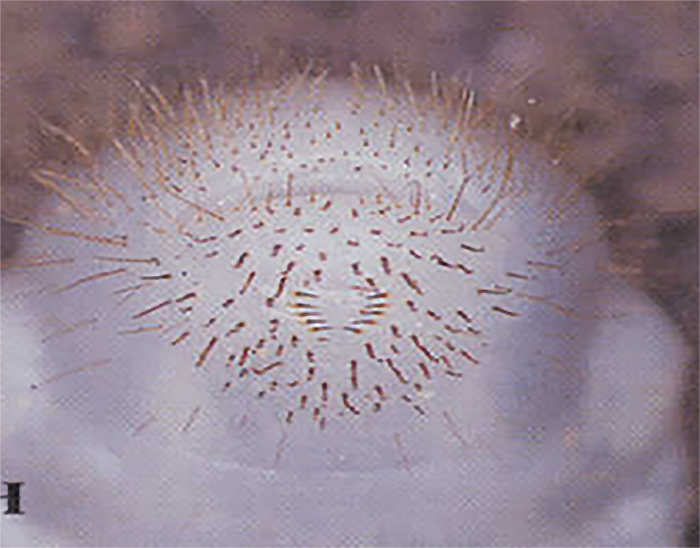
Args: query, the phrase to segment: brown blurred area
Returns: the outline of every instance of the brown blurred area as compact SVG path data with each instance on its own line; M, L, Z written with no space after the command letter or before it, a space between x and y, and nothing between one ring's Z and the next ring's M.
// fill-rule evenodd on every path
M684 412L696 485L693 507L697 505L698 434L697 417L699 140L698 117L698 3L692 2L190 2L4 1L0 5L1 20L2 212L30 213L40 191L26 177L27 168L46 162L59 163L70 154L70 146L47 130L38 120L63 128L96 150L114 125L111 105L133 92L132 77L167 88L202 77L227 82L276 64L300 64L318 58L334 71L346 74L352 61L381 65L389 77L400 74L416 82L428 82L431 70L475 88L503 109L525 117L530 136L548 143L565 164L585 176L604 216L615 252L614 268L664 306L695 350L694 362L687 364L688 392ZM2 221L2 256L12 255L16 241L17 227ZM697 523L688 527L688 546L699 546Z

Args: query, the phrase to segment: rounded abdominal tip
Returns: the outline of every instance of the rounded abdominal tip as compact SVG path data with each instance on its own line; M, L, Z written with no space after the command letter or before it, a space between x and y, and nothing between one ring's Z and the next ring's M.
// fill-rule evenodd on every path
M416 469L437 462L458 462L477 442L497 454L512 438L536 440L538 429L573 416L580 401L584 348L596 310L592 296L605 251L596 228L594 209L577 185L481 105L473 91L435 84L431 89L414 91L409 84L386 82L378 69L374 75L335 80L304 73L278 83L213 94L207 85L185 90L179 105L169 101L155 88L139 84L139 100L128 130L70 174L36 169L34 179L55 194L37 219L13 219L27 228L25 251L9 265L27 279L30 288L15 297L38 312L45 363L29 390L57 397L84 391L85 397L71 398L70 413L86 417L126 444L149 438L218 463L255 469L315 473Z

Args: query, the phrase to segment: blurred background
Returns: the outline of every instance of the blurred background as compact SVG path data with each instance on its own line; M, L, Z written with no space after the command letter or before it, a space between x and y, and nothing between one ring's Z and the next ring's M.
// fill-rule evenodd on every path
M229 84L274 66L303 66L308 59L319 59L336 73L347 74L351 62L380 65L389 78L399 73L415 82L429 82L431 70L477 89L504 110L524 117L531 138L546 142L556 157L585 177L601 211L614 252L614 269L663 305L695 350L695 358L687 367L687 396L682 413L695 480L692 507L697 507L698 433L698 269L699 135L698 2L344 2L260 2L14 1L1 3L2 211L11 214L30 214L41 192L26 176L27 169L40 163L66 162L71 148L39 123L42 119L68 131L95 150L115 126L113 105L133 92L132 77L170 89L202 77ZM2 257L12 256L19 228L2 221ZM697 522L688 524L687 545L699 546Z

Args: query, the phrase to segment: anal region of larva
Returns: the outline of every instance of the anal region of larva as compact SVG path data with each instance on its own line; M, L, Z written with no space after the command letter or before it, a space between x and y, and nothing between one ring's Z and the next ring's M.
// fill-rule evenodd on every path
M94 157L82 150L91 167L68 174L38 169L33 178L55 192L55 208L37 221L13 219L33 230L27 254L9 265L32 275L45 322L42 341L53 360L33 387L39 391L80 384L86 376L104 377L104 401L97 406L106 416L124 401L131 402L131 434L161 436L209 457L256 467L325 470L403 467L464 450L472 436L495 446L515 432L531 437L530 425L542 420L541 397L563 417L576 406L578 369L563 366L584 342L589 308L581 299L602 256L589 203L514 136L478 109L474 92L437 84L417 95L408 83L389 88L378 70L374 80L331 81L304 73L278 85L262 84L230 94L211 93L207 84L185 93L182 109L174 107L156 88L137 84L141 97L132 110L129 133L114 139L112 149Z

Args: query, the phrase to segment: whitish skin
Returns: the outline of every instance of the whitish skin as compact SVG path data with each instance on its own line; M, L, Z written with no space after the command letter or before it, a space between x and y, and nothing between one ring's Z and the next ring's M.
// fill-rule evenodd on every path
M211 93L206 85L185 93L182 108L173 106L154 88L143 87L127 133L94 158L83 148L84 167L62 174L40 169L32 177L56 194L37 219L10 219L28 227L20 252L3 271L3 479L24 481L25 517L5 521L7 543L101 546L246 545L562 545L675 544L680 534L679 492L684 478L675 424L681 344L657 308L607 274L608 259L592 205L577 185L476 104L475 93L437 85L418 95L406 84L389 89L378 69L372 82L357 73L347 82L302 73L277 86L258 84L232 94Z

